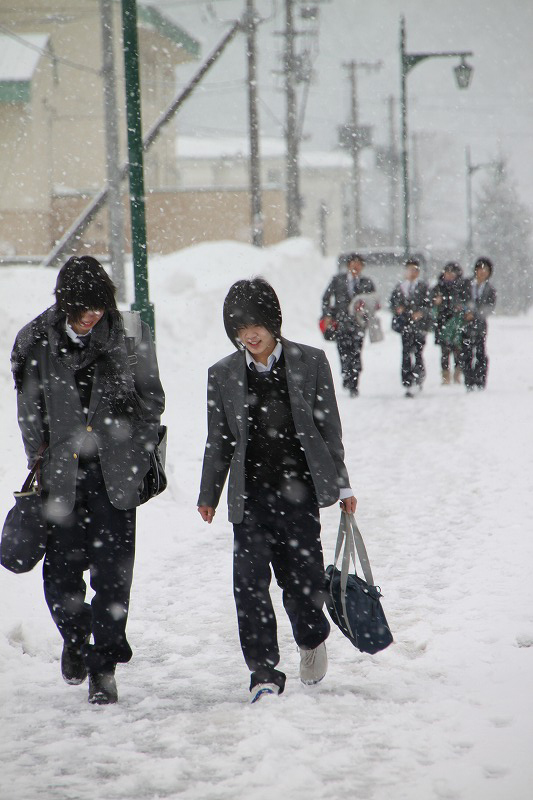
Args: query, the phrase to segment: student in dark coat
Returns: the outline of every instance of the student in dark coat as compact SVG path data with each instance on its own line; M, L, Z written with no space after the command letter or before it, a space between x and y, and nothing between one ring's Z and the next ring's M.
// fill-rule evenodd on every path
M12 368L17 389L18 419L30 467L34 463L41 444L47 443L41 475L42 494L49 530L43 570L45 597L52 616L64 641L61 663L62 676L68 684L81 684L89 673L89 703L112 704L119 699L114 675L116 664L128 662L133 654L125 634L134 561L135 533L135 509L139 504L139 487L149 468L149 454L158 441L158 428L165 401L149 326L141 324L142 337L131 357L126 349L123 320L115 301L115 288L99 261L89 256L70 258L59 272L55 290L56 303L23 328L17 336L12 355ZM90 605L85 602L86 586L82 573L88 569L94 595Z
M453 356L454 366L453 379L454 383L460 383L462 373L461 358L462 333L464 322L464 313L466 301L465 282L462 276L461 266L455 262L449 262L445 266L436 284L431 291L430 295L435 328L435 343L441 347L441 372L443 385L450 385L452 378L450 361Z
M402 364L401 371L402 385L406 388L405 396L411 399L414 395L412 390L416 387L421 390L425 376L425 368L423 360L423 349L425 345L427 331L430 325L429 308L429 286L420 279L420 266L417 259L409 259L406 263L406 269L405 280L397 285L391 294L390 307L393 313L392 328L402 336Z
M208 369L208 430L197 509L205 522L211 523L229 472L228 499L229 519L234 528L234 589L242 654L251 673L250 690L252 703L267 694L281 694L287 676L276 668L280 660L274 612L269 592L272 566L277 581L283 591L283 600L301 656L300 677L304 684L316 684L326 675L327 661L325 642L331 628L322 609L324 598L324 569L320 533L319 507L329 506L341 500L341 508L349 514L357 507L345 466L340 424L331 372L323 350L288 341L281 336L282 317L278 299L270 284L260 278L233 284L224 302L224 323L229 339L238 351Z
M465 385L468 391L475 389L484 389L486 384L489 360L486 351L487 325L487 316L493 312L496 302L496 291L489 280L493 271L493 264L489 258L483 257L476 261L474 269L474 277L467 281L465 290L467 301L464 319L464 328L462 342L462 359L464 371Z
M332 278L323 296L322 303L322 316L328 324L334 323L336 327L336 339L341 365L344 388L348 389L352 397L357 397L359 390L359 377L362 370L361 354L366 329L365 318L365 302L370 301L368 295L375 294L375 287L373 281L361 274L364 267L364 258L356 253L350 253L339 257L339 265L343 270Z

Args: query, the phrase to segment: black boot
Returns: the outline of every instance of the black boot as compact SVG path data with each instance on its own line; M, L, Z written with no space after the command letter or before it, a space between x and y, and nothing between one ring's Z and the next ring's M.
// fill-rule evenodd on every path
M117 703L118 699L118 692L114 674L115 668L107 669L106 671L89 673L89 690L88 703L93 704L104 705Z
M62 676L66 683L70 685L78 685L84 682L88 673L87 667L83 658L79 645L71 645L64 643L61 659L61 670Z

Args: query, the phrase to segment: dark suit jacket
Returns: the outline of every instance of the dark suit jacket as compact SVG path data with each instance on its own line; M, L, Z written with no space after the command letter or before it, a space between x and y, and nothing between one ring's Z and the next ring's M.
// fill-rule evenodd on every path
M416 284L412 297L406 298L401 289L401 283L397 284L391 295L389 304L394 316L393 319L393 329L398 330L407 331L411 329L422 333L427 331L431 325L430 316L430 297L428 285L420 279ZM416 312L422 312L422 317L418 320L413 320L412 315ZM402 307L405 309L403 313L399 315L395 312L398 307ZM395 322L400 324L395 325Z
M160 417L164 409L164 394L159 378L157 360L149 328L143 321L141 339L135 349L136 363L132 367L135 387L144 411L142 420L116 415L110 406L109 400L103 393L98 362L95 369L88 416L84 413L73 372L65 368L41 341L34 345L25 363L22 392L17 393L18 418L29 464L33 464L39 446L46 436L50 445L43 456L42 485L48 496L47 511L52 519L70 514L74 506L79 452L91 445L97 450L109 499L116 508L129 509L139 505L139 486L149 468L149 452L157 443Z
M330 367L323 351L309 346L282 339L289 395L295 427L309 466L319 506L329 506L338 501L340 489L349 487L350 483L344 460L341 425ZM245 497L245 458L248 435L247 370L245 352L239 351L223 359L208 370L208 432L203 464L198 505L217 507L229 471L228 499L229 521L237 524L243 520Z
M347 271L334 276L330 282L323 296L322 303L322 316L330 316L338 322L341 327L357 327L357 322L353 315L349 315L349 306L354 295L351 294L348 287L348 276ZM356 295L372 293L376 291L373 281L365 276L360 276L358 280L359 284Z
M472 288L475 282L475 278L471 278L466 281L466 299L467 297L466 310L474 313L474 319L466 324L467 333L485 336L487 331L487 316L493 312L497 300L496 291L490 282L486 281L483 286L483 290L480 296L474 300L472 294Z

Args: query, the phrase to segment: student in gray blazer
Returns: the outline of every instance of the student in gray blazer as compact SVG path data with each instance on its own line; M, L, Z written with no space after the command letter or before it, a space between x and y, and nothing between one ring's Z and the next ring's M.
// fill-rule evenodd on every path
M276 668L280 658L276 630L276 622L269 591L271 564L277 581L283 591L283 600L301 656L300 677L305 684L319 683L327 672L326 640L330 626L323 612L324 568L320 536L319 507L329 506L341 500L341 507L350 514L356 506L345 465L340 422L331 373L324 351L288 341L281 336L282 315L277 296L271 286L261 278L234 283L225 299L223 315L226 331L237 352L219 361L208 372L208 432L197 508L205 522L211 523L229 472L228 500L229 518L234 528L234 590L242 651L251 675L251 703L268 694L280 694L285 687L285 674Z
M23 328L17 336L12 355L12 368L17 389L18 419L30 467L43 443L47 444L41 471L42 496L49 527L43 571L46 602L64 641L61 663L62 676L68 684L81 684L89 673L89 703L105 704L116 702L118 697L114 674L116 664L129 661L133 653L125 635L135 547L135 509L140 503L139 488L149 468L149 454L157 442L160 417L164 407L164 395L159 378L156 356L148 325L141 323L142 336L131 356L127 350L122 316L116 307L114 286L99 261L89 256L69 259L59 272L55 290L56 303ZM86 585L82 574L89 568L94 596L90 605L85 602Z
M337 344L341 366L344 388L348 389L351 397L357 397L359 393L359 380L362 369L362 350L369 317L365 315L366 302L370 295L374 295L373 307L377 302L375 285L371 279L361 274L365 266L363 257L355 252L340 255L338 260L340 272L332 278L322 298L322 317L329 323L334 323L336 327L335 339Z
M466 281L466 308L464 316L464 323L461 355L467 392L476 389L483 390L486 386L489 360L486 350L487 326L487 318L494 310L497 298L496 291L490 281L493 271L493 265L490 259L486 257L482 257L476 260L474 268L474 277Z

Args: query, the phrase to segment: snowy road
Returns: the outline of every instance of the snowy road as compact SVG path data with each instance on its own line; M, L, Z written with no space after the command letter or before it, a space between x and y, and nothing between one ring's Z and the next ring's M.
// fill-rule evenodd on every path
M39 567L26 577L0 573L0 798L7 800L125 800L175 798L182 800L335 800L344 796L377 800L530 800L533 782L531 744L533 733L533 536L533 420L532 317L491 319L489 388L486 393L466 395L463 387L439 387L438 351L430 340L426 349L428 376L423 395L412 401L403 399L399 377L399 338L390 331L388 314L382 313L386 341L365 347L361 397L353 401L338 390L351 483L359 499L358 518L397 643L374 658L360 654L334 629L328 643L330 670L322 685L304 688L297 679L299 658L275 587L283 670L289 675L285 695L252 707L247 704L247 672L239 649L231 587L231 531L222 505L210 529L200 521L195 505L205 430L205 372L210 363L230 351L221 323L221 301L232 280L260 273L272 282L281 297L286 337L322 346L316 327L320 296L331 270L304 241L295 241L261 252L237 244L204 245L151 263L152 298L156 304L159 360L168 401L170 490L139 512L137 557L129 629L135 659L117 671L120 699L117 707L89 707L85 687L66 687L59 673L60 640L43 601ZM0 271L2 295L16 298L4 312L0 361L2 466L1 515L25 470L7 361L16 330L49 303L54 273L22 268ZM339 514L333 507L322 514L324 551L330 562ZM336 377L339 369L334 345L325 344Z

